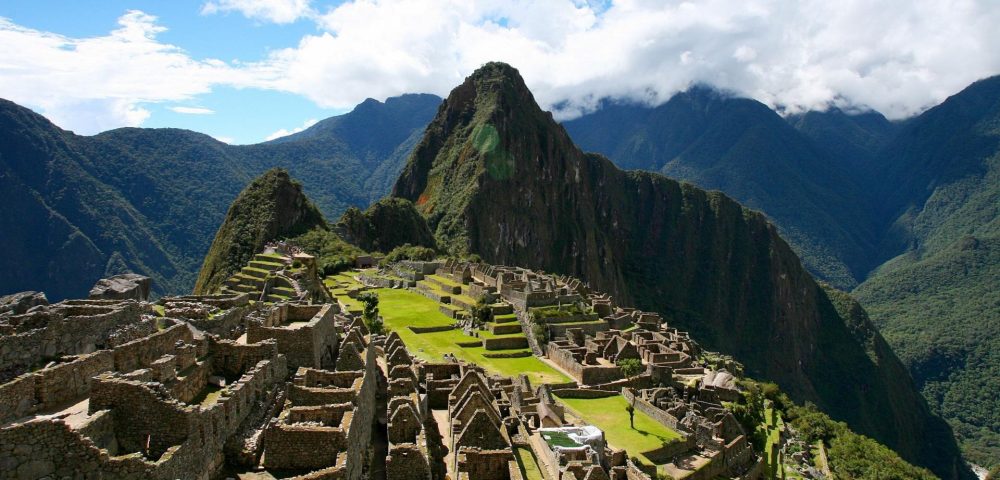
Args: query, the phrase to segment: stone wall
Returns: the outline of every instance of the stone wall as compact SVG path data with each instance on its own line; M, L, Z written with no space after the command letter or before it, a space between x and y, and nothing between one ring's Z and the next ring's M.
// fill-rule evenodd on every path
M680 440L665 444L653 450L644 452L635 452L641 454L656 464L663 464L672 461L676 456L689 451L693 451L697 446L693 437L687 437Z
M33 374L35 381L35 395L39 411L84 397L90 390L92 377L100 373L112 370L114 366L113 353L108 350L104 350L82 356L68 363L61 364L41 370Z
M242 330L245 316L249 310L248 306L230 308L222 311L209 318L203 319L185 319L190 323L200 330L227 338L232 338L238 332Z
M687 428L680 424L680 420L663 410L650 403L639 396L634 403L636 409L644 413L663 425L684 435L690 433ZM637 394L634 390L626 388L621 391L627 402L632 403L634 398Z
M0 385L0 422L5 422L20 418L27 415L33 411L36 404L35 397L35 377L31 374L24 374L7 383ZM0 467L0 471L4 470Z
M14 333L0 336L0 367L11 377L25 373L41 359L50 359L65 355L80 355L111 347L108 343L109 336L115 329L139 321L142 315L151 312L149 305L131 301L120 303L85 305L70 304L66 302L51 306L49 311L33 313L10 317L6 321L13 326Z
M273 358L278 355L277 344L274 340L264 340L259 342L247 344L238 344L229 340L218 341L210 340L210 349L212 353L212 361L213 371L228 378L240 376L244 372L252 368L261 361Z
M584 365L578 362L571 351L561 348L557 345L550 342L547 346L547 357L572 376L578 382L583 385L596 385L610 383L624 378L620 370L617 366Z
M374 434L373 429L376 418L378 404L376 397L378 390L385 387L386 381L376 360L377 348L367 348L365 355L365 374L355 402L355 410L350 425L348 437L349 448L347 453L345 478L349 480L361 480L366 475L367 467L371 461L372 445Z
M247 331L247 343L253 343L272 338L277 341L278 351L287 357L289 368L293 371L299 367L309 367L314 368L333 367L333 355L338 343L338 337L334 317L338 310L331 305L315 306L303 306L288 304L276 307L266 322L250 322ZM308 324L289 329L286 323L308 320Z
M512 336L508 337L484 338L482 342L486 350L505 350L527 348L528 344L527 339L523 336Z
M404 479L421 480L429 478L431 469L425 453L416 445L412 443L404 443L391 446L386 459L386 478L391 479Z
M279 469L314 469L332 466L336 463L338 453L347 450L347 440L343 428L336 427L290 424L285 424L277 419L273 419L265 434L265 446L264 467Z
M114 358L115 370L126 372L144 368L163 355L172 351L178 341L189 343L193 342L193 334L187 325L182 322L176 322L172 325L148 337L123 344L114 349Z

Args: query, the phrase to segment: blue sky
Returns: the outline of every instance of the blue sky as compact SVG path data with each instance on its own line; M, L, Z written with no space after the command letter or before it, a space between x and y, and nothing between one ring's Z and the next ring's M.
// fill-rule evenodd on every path
M129 10L140 10L155 17L167 30L157 35L157 40L180 47L191 56L197 58L215 58L227 61L261 61L273 49L295 46L304 35L318 33L316 24L303 18L285 25L247 18L238 12L209 15L201 14L204 1L76 1L32 0L21 2L5 2L0 5L0 17L6 17L21 26L77 38L102 36L118 27L117 19ZM282 129L290 131L307 123L346 112L350 108L323 108L298 94L271 90L221 86L213 88L211 93L181 101L143 104L152 113L140 126L147 127L178 127L202 132L232 143L255 143ZM169 109L178 106L208 108L213 114L182 114ZM331 2L330 7L342 2Z
M1000 73L1000 59L993 46L1000 44L1000 6L989 0L784 1L780 0L703 0L695 3L671 0L346 0L330 2L315 0L61 1L35 0L0 2L0 96L32 108L63 127L85 135L124 126L189 128L232 143L253 143L297 130L318 120L348 111L369 96L378 100L405 93L446 94L482 63L500 59L517 67L544 108L556 108L557 118L569 118L593 109L603 97L657 104L695 83L704 83L757 99L787 114L826 107L873 108L897 119L918 113L980 78Z

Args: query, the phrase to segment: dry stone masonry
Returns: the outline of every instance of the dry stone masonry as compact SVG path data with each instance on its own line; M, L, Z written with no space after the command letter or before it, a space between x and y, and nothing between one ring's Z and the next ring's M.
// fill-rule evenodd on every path
M757 479L763 472L761 452L754 452L741 425L723 404L741 401L739 363L702 349L688 334L671 327L661 316L616 305L614 299L574 279L518 268L456 261L428 262L407 261L347 273L358 281L335 293L318 279L312 258L288 245L271 245L214 295L185 295L147 301L148 283L134 279L134 289L117 288L123 278L98 284L111 287L93 298L48 304L43 294L31 292L0 298L0 479L241 478L460 480L517 480L529 478L589 480L653 479L663 475L694 480L722 477ZM432 327L405 326L408 336L458 330L472 338L456 348L481 348L488 359L534 356L573 379L569 383L532 385L527 376L507 377L450 355L428 362L412 353L397 330L373 335L362 320L356 299L361 292L375 288L406 288L434 300L452 324ZM619 398L680 437L651 451L625 451L608 442L603 431L566 405L566 399ZM619 365L624 359L639 363L642 371L627 377Z

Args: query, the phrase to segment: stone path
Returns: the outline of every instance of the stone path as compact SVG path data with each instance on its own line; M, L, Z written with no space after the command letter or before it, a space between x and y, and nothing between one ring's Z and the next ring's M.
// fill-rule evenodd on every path
M446 447L451 437L449 429L450 419L448 415L448 411L445 409L443 410L432 410L432 414L437 424L442 440ZM453 479L458 478L452 470L453 466L454 455L450 447L444 460L445 462L448 477Z

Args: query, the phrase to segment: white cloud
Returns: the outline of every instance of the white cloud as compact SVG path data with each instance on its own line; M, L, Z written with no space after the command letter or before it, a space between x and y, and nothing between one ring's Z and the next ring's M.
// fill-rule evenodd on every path
M318 119L307 119L301 126L293 128L292 130L280 129L267 136L263 141L268 141L287 136L296 133L300 132L312 126L317 123Z
M906 117L939 102L979 78L1000 73L1000 56L993 51L1000 42L1000 6L990 0L783 1L779 0L707 0L700 2L620 0L599 9L581 1L352 0L328 9L312 8L307 1L262 2L214 0L205 5L205 12L236 11L255 19L286 23L307 16L321 31L303 36L296 45L270 51L262 61L247 63L192 58L186 51L156 39L165 28L144 12L129 11L119 19L119 28L102 37L76 38L29 29L0 20L0 96L37 108L64 127L91 133L118 126L141 124L150 114L145 103L189 101L219 85L276 90L301 95L326 108L350 108L369 96L380 99L409 92L427 92L445 95L481 64L495 59L517 66L543 108L561 107L557 114L562 119L593 108L603 97L628 98L656 104L695 83L706 83L760 100L785 112L868 105L894 118Z
M146 103L185 100L210 91L212 86L218 84L244 85L247 81L246 73L217 60L194 60L178 47L158 42L155 36L166 29L155 23L156 18L139 11L128 11L118 20L119 28L104 36L77 39L22 27L0 18L0 59L0 96L37 109L61 126L89 134L120 126L138 126L151 115L142 105Z
M212 137L219 141L231 145L236 144L236 140L232 137L224 136L214 136Z
M311 15L310 0L212 0L205 3L201 9L202 14L212 14L222 12L239 12L248 18L267 21L279 24L291 23L300 18Z
M210 115L215 113L215 111L208 108L200 107L174 106L172 107L168 107L168 109L176 113L184 114L201 115Z
M1000 6L990 1L891 0L886 2L806 0L798 3L777 0L681 2L622 0L599 12L577 2L530 2L415 0L395 2L358 0L325 12L317 21L327 32L307 36L295 47L273 52L266 66L283 72L271 87L303 94L322 106L345 108L368 96L379 98L414 91L428 91L444 95L480 64L490 60L504 60L518 67L543 106L564 105L563 117L592 108L601 97L624 97L657 103L695 83L706 83L750 96L788 112L838 106L868 105L896 118L918 113L977 79L1000 72L1000 58L993 50L1000 42Z

